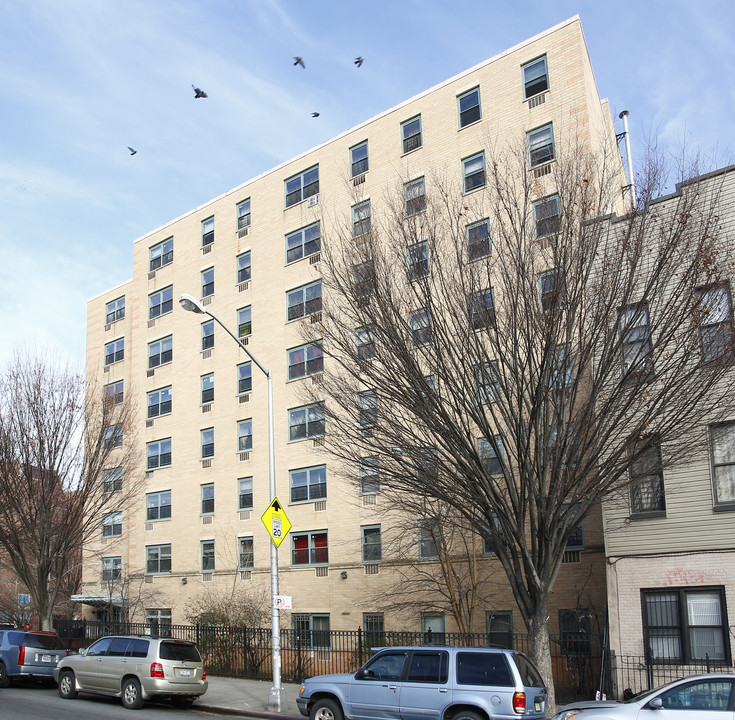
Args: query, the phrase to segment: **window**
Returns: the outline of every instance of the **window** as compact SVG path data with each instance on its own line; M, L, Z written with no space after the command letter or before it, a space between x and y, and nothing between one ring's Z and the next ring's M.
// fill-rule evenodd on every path
M386 645L385 634L384 613L363 613L363 628L365 639L365 647L380 647Z
M251 306L247 306L238 310L237 313L238 338L242 338L251 335L252 331Z
M239 538L239 570L252 570L254 567L254 545L252 536Z
M237 229L240 230L250 226L251 222L251 201L250 198L242 201L237 204Z
M352 206L352 235L356 238L365 235L371 231L371 205L369 199Z
M119 380L104 386L104 397L106 403L115 405L123 403L124 395L124 380Z
M328 614L292 614L292 626L297 643L301 648L322 649L329 649L331 646L330 619Z
M215 449L214 438L214 428L208 428L200 431L201 457L203 460L214 456Z
M202 247L208 246L214 242L214 217L211 217L201 222L202 238Z
M430 559L437 559L439 556L438 548L441 544L441 535L438 523L435 518L423 518L419 520L418 527L419 559L425 560Z
M535 234L537 238L541 238L549 236L559 232L561 220L560 215L560 204L558 195L553 195L537 201L533 204L533 208L535 228Z
M172 336L168 336L148 344L148 367L152 368L172 362Z
M719 425L710 426L709 430L715 506L735 506L735 423L728 423Z
M171 490L166 490L146 494L146 517L147 521L151 521L162 520L171 518Z
M328 535L327 530L302 533L291 533L292 539L292 565L323 565L328 563Z
M400 680L405 666L408 653L404 650L392 650L380 654L374 657L366 664L366 668L368 676L382 682L389 681L396 681Z
M422 212L426 209L425 179L422 177L404 184L404 197L405 211L407 216L412 216Z
M325 465L316 466L289 471L290 491L290 501L293 503L297 502L321 500L327 497L326 469Z
M494 360L477 365L474 369L475 389L475 396L479 404L489 404L496 401L500 387L500 379L499 364L497 360Z
M209 373L202 376L200 380L201 390L201 404L206 404L214 402L214 373Z
M585 547L584 532L584 520L582 518L572 530L565 545L566 549L582 549ZM579 510L579 505L570 506L565 504L564 509L565 512L570 511L575 518Z
M459 128L463 128L481 119L480 94L480 89L477 87L458 96Z
M171 573L171 544L163 544L165 545L146 546L146 574L152 574Z
M372 260L353 265L353 284L355 297L361 299L365 298L373 293L375 288L375 268Z
M214 267L207 268L201 272L201 297L204 298L213 295L215 286L214 279Z
M479 188L484 187L486 183L485 168L485 161L484 152L480 152L462 161L463 185L465 194Z
M366 563L379 562L382 558L381 529L380 525L361 526L362 546L362 562Z
M356 352L358 361L365 361L370 360L376 357L375 336L373 327L363 327L356 330Z
M366 457L359 460L359 468L360 494L376 494L380 492L380 482L379 461L379 457Z
M286 260L287 264L318 253L321 249L321 244L320 223L317 222L286 235Z
M252 450L252 419L240 420L237 425L238 433L238 452L243 452Z
M121 466L115 468L103 470L102 476L103 492L107 494L115 492L122 492L123 471Z
M421 116L419 115L401 123L401 132L403 153L407 153L422 146Z
M147 469L151 470L162 467L170 466L172 458L171 447L171 438L164 439L147 443L146 447L147 451Z
M695 679L686 683L679 683L672 688L658 695L662 702L663 712L674 717L690 715L691 717L704 718L724 715L728 707L733 687L733 680L722 676L717 676L713 678Z
M149 319L153 319L160 316L171 312L173 308L173 286L171 285L149 295Z
M554 269L542 273L539 277L539 289L541 309L543 313L551 312L556 306L558 302L562 299L562 291L560 279L560 274Z
M559 610L560 642L563 655L590 655L591 651L590 626L590 612L585 609L577 609L573 610Z
M168 386L147 393L147 417L150 419L171 413L172 409L172 387Z
M430 312L426 308L423 308L411 313L409 319L411 343L412 347L416 348L430 344L433 339L431 316Z
M702 358L704 362L709 362L732 356L733 334L731 302L729 288L725 286L720 286L699 291L698 316L698 320L702 350Z
M467 226L467 238L468 258L470 261L491 255L491 242L489 224L489 220L484 219L480 221Z
M154 271L161 267L171 263L173 260L173 237L171 237L149 248L149 270Z
M122 425L117 424L115 425L106 427L104 431L104 446L105 450L121 447L123 442L123 429Z
M251 477L238 478L238 509L242 510L253 509L253 478Z
M251 392L252 388L252 363L249 361L237 365L237 393L242 394Z
M642 590L643 614L643 630L646 653L649 660L655 663L689 664L693 662L716 661L729 662L730 653L727 628L723 621L724 591L722 587L693 588L668 588L664 590Z
M200 542L201 550L201 568L202 572L213 572L215 569L215 544L214 540L205 540Z
M659 513L665 511L665 500L662 463L660 445L655 445L643 451L631 465L629 471L631 483L631 513L636 514Z
M503 474L502 465L502 461L504 457L504 447L501 435L494 435L494 444L484 437L478 439L478 453L483 468L488 475L495 476L499 476Z
M366 172L369 170L368 162L368 142L366 141L350 148L351 176L353 178Z
M365 429L376 426L378 422L378 398L376 390L369 390L358 393L357 400L358 427Z
M550 375L550 387L562 388L571 384L574 382L574 369L573 356L570 344L567 343L556 346L551 362Z
M122 512L116 511L117 512L104 513L102 521L102 534L103 538L122 536Z
M480 330L494 327L495 323L494 295L493 290L490 288L482 290L473 293L470 300L470 319L472 330Z
M534 167L547 162L554 160L555 154L553 135L553 125L550 123L541 127L528 132L527 138L530 166Z
M290 321L313 314L322 310L322 284L320 280L287 292L287 319Z
M146 626L150 628L152 635L159 635L171 637L171 608L167 609L146 609ZM146 647L146 654L147 656L147 644ZM133 641L137 643L142 641Z
M297 175L285 180L285 207L287 208L315 195L319 192L319 169L317 165Z
M521 66L522 70L524 87L524 99L528 99L533 96L548 90L549 87L546 56L543 56Z
M444 644L445 630L445 616L439 613L425 612L421 614L422 633L424 634L424 643L437 643Z
M125 295L107 303L106 304L106 324L110 324L125 317Z
M323 403L317 403L288 410L289 432L289 441L293 441L302 440L307 438L320 437L325 434L325 412Z
M215 495L214 482L200 485L201 497L201 514L213 514L215 509Z
M105 366L108 366L124 359L124 338L120 338L109 343L105 344Z
M237 283L242 283L251 279L251 250L238 255L236 259Z
M511 611L486 611L486 628L488 644L510 649L513 649L513 624Z
M319 341L294 348L287 351L288 367L288 379L293 380L316 374L323 372L323 357L322 342Z
M430 270L429 247L428 242L423 241L408 246L407 251L407 271L409 280L412 281L428 276Z
M497 547L507 545L501 522L496 513L492 513L489 524L486 522L482 536L483 544L483 551L484 555L495 555Z
M122 559L119 555L114 557L102 557L102 582L113 582L121 580L122 568Z
M416 449L414 457L414 462L416 470L416 475L420 482L428 482L433 481L438 478L439 466L439 457L437 447L422 447Z
M214 347L214 320L209 320L201 323L201 347L203 351Z

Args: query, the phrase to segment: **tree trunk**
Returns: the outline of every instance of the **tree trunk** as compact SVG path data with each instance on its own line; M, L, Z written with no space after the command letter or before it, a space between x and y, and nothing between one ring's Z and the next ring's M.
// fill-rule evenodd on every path
M541 601L537 606L529 627L530 652L536 666L541 674L548 691L547 715L554 714L556 708L555 689L552 668L552 662L548 626L547 604Z

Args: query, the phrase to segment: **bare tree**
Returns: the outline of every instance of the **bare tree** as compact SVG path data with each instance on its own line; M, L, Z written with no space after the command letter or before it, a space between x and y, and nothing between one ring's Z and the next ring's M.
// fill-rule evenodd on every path
M95 386L86 389L82 374L30 353L17 351L0 378L0 496L0 544L6 551L15 573L28 590L43 629L51 629L54 606L71 578L78 578L81 561L81 549L85 541L102 534L103 514L120 512L135 494L134 468L136 464L135 444L132 434L130 388L124 398Z
M321 323L305 324L305 337L324 348L324 382L308 386L326 421L326 448L354 478L367 457L379 466L381 492L416 495L448 504L484 537L502 565L529 634L533 654L553 694L547 607L569 537L590 510L613 492L629 492L643 504L656 501L660 470L701 450L705 425L732 414L735 396L730 366L733 350L727 281L732 265L720 220L720 179L684 182L665 203L655 199L665 181L659 162L648 162L649 175L638 184L639 207L621 216L620 157L588 152L580 141L561 144L549 175L528 167L527 152L488 144L486 168L472 192L461 193L459 179L426 176L425 188L416 179L383 196L373 195L352 224L325 235L322 256L324 296Z

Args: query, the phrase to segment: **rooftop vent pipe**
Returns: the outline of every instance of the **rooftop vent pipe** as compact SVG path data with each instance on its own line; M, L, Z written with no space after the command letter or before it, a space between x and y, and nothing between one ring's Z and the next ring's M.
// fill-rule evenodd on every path
M621 135L625 142L627 168L629 183L625 189L628 189L630 194L631 209L635 210L636 204L636 196L634 174L632 164L632 157L630 145L628 124L628 120L627 120L629 113L626 109L619 113L619 118L623 120L624 131Z

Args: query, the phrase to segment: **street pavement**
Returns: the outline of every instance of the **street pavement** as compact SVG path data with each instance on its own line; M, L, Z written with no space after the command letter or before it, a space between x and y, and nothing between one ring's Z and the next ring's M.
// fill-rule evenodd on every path
M285 705L279 714L267 709L272 682L208 675L208 691L195 702L194 707L196 709L238 716L270 718L281 718L288 720L305 719L300 714L296 704L299 688L299 684L287 683L281 684L285 691Z

